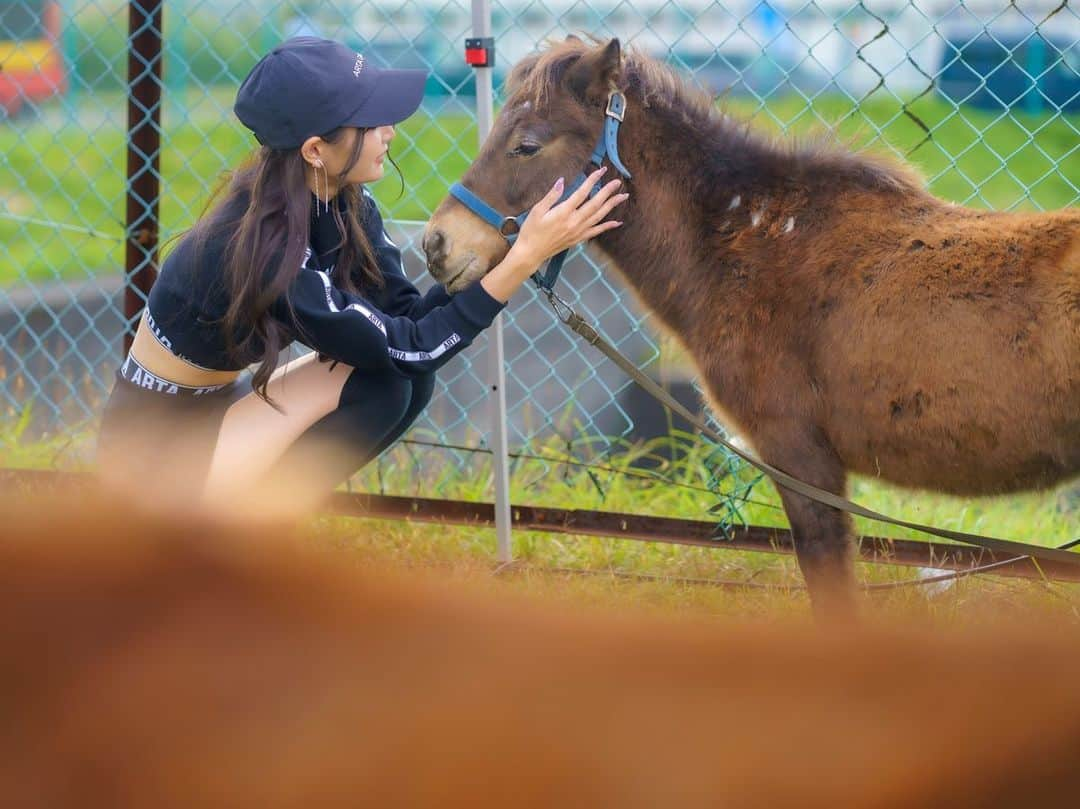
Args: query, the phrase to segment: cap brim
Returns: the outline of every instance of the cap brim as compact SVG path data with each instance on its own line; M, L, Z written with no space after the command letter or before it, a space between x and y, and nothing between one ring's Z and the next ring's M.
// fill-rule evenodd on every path
M348 117L341 125L361 127L373 127L395 124L407 118L415 112L423 100L427 71L423 70L387 70L380 70L374 89L358 110Z

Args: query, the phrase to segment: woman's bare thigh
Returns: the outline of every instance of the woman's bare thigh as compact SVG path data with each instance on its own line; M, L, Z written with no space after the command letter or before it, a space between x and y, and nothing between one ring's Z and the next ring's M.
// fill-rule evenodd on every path
M314 352L291 361L274 372L267 387L268 397L279 406L281 413L252 392L230 405L224 416L206 479L203 499L206 504L227 506L252 493L276 459L312 425L338 406L342 388L353 368L343 364L319 363ZM309 501L313 493L294 492L296 505Z

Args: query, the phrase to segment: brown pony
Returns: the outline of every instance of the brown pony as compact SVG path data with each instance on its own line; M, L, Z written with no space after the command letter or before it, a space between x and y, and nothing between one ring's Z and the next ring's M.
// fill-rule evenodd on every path
M508 80L508 100L463 184L497 210L514 214L531 206L559 177L579 174L599 137L609 92L617 87L628 100L618 144L632 196L616 214L625 224L597 239L594 246L614 262L634 292L693 356L714 413L766 462L830 492L844 495L849 471L904 485L966 495L994 494L1054 485L1080 473L1080 211L997 213L967 209L931 196L908 170L834 148L773 143L717 111L712 102L652 59L632 51L622 58L618 39L596 47L571 38L517 64ZM848 515L780 489L816 610L849 615L855 598L849 542L853 526ZM455 199L446 199L429 222L424 241L431 273L457 290L473 282L505 255L508 243Z

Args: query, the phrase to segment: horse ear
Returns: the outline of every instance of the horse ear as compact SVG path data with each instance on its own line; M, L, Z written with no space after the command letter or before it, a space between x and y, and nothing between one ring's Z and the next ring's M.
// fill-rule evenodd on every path
M604 101L607 97L621 71L621 46L618 38L613 38L603 47L592 50L581 57L569 70L565 79L567 88L583 101Z

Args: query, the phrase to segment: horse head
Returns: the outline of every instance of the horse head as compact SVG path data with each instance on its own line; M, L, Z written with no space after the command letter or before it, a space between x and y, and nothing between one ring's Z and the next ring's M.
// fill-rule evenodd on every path
M602 133L610 94L617 87L621 69L621 47L617 39L592 47L573 36L543 53L528 57L516 65L507 81L508 97L477 157L459 183L490 212L486 220L451 194L437 208L426 228L422 242L431 274L451 292L459 291L488 273L508 252L520 219L561 176L569 183L585 168Z

